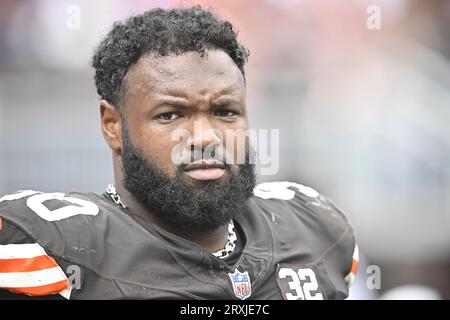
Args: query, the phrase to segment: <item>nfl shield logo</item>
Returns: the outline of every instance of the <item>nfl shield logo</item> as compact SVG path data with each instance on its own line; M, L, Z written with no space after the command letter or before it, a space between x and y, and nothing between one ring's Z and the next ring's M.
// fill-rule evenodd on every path
M230 273L228 274L230 278L235 296L240 299L243 300L247 298L251 295L251 283L250 278L247 271L243 273L239 272L236 268L234 272L235 273Z

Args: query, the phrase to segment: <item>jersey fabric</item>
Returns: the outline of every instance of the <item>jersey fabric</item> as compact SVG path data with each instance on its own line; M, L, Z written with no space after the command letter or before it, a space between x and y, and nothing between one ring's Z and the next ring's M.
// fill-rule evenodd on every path
M0 299L30 298L105 299L280 299L298 300L319 299L345 299L348 295L348 287L355 275L358 261L354 232L345 215L331 201L317 193L314 189L290 182L275 182L258 185L246 206L247 211L234 221L239 240L235 252L227 259L221 260L194 243L169 233L147 220L134 215L112 201L107 194L99 195L92 193L44 193L28 190L0 198Z

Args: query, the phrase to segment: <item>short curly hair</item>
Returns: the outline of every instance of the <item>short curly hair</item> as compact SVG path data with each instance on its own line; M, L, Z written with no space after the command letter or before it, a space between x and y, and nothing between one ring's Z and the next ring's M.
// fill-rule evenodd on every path
M147 11L142 14L130 17L124 22L115 22L112 29L99 44L95 51L92 61L92 65L95 70L95 82L98 94L116 107L120 104L123 86L123 80L127 71L143 54L151 52L164 56L171 54L180 54L190 51L197 51L201 56L205 56L205 49L211 47L223 50L229 55L245 77L244 67L250 52L237 41L237 33L230 22L221 20L212 13L197 5L190 8L178 8L165 10L160 8Z

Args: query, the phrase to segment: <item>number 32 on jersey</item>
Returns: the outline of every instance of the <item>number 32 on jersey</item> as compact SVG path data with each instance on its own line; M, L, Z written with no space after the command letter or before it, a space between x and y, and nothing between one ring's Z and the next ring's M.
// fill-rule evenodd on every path
M306 267L299 268L292 265L280 265L277 276L277 281L284 298L287 300L323 300L324 298L319 286L315 273L312 268Z

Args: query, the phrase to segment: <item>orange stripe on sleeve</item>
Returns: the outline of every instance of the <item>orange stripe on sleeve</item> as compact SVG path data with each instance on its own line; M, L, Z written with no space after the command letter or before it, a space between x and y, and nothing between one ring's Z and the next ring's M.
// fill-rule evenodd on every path
M69 287L69 283L68 280L63 280L58 282L42 286L31 287L9 288L4 288L14 293L23 294L34 296L43 296L47 295L56 294L60 292Z
M58 266L55 260L51 257L46 255L29 258L5 259L0 259L0 273L13 272L29 272L36 271L53 268Z
M355 276L357 273L358 265L358 261L354 259L353 260L353 261L351 269L351 274L352 272Z

